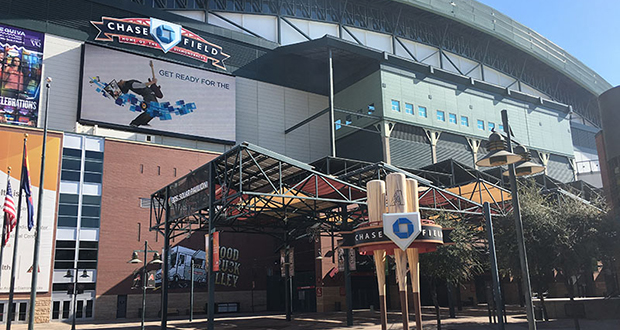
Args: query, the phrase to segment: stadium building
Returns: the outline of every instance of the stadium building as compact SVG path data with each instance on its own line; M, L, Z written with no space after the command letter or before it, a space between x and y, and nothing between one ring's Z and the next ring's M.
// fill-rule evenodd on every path
M333 186L335 177L354 188L371 167L390 171L405 170L431 189L475 208L485 198L465 195L460 188L484 180L504 199L508 194L500 174L476 171L475 161L486 154L486 141L491 131L504 131L499 111L507 109L515 141L529 148L533 159L547 166L539 184L583 196L602 186L594 136L601 128L598 96L612 87L604 79L549 40L488 6L465 0L420 1L186 0L97 0L33 1L1 0L0 37L2 64L0 108L0 185L4 197L8 165L13 189L19 187L23 134L27 132L34 205L37 206L43 129L46 121L50 131L47 142L36 322L82 319L138 318L141 310L141 290L134 285L138 267L127 263L133 251L143 249L145 239L153 251L161 251L165 242L158 233L152 194L210 162L246 152L259 169L275 169L268 164L288 164L300 174L316 176ZM220 233L220 270L216 279L218 312L282 310L284 305L279 242L263 235ZM333 235L295 243L294 311L326 311L345 307L343 281L336 257L316 259L317 253L336 254ZM205 269L205 232L194 232L200 221L175 228L172 237L169 304L177 315L188 311L188 279L190 260ZM22 226L16 271L15 322L27 321L34 236ZM356 308L374 305L372 269L359 258L353 282ZM0 321L6 322L13 246L10 242L3 256L0 283ZM160 292L149 288L146 312L150 319L162 312ZM462 292L461 300L486 301L483 279ZM197 272L196 305L204 310L206 299L204 273ZM68 291L77 277L79 291L75 305ZM160 280L162 276L152 264L148 269ZM54 78L47 88L45 77Z

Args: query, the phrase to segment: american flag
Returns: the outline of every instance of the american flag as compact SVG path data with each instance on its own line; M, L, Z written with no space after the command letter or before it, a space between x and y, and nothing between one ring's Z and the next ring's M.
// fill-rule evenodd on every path
M4 239L3 243L5 246L8 241L10 233L17 224L17 218L15 204L13 199L13 195L10 183L10 180L7 180L7 187L5 199L3 208L4 214Z

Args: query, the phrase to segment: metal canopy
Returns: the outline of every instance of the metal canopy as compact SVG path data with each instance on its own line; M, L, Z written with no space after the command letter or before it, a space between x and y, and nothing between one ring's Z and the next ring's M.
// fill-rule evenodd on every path
M482 203L488 200L494 213L505 214L512 209L511 194L504 186L503 177L494 175L491 171L482 172L451 159L419 169L408 169L396 167L382 162L372 163L335 157L326 157L309 165L249 143L244 142L203 166L152 195L151 229L164 233L165 226L164 211L164 200L175 199L175 191L182 194L198 186L205 180L214 182L214 220L211 226L241 232L258 232L275 235L289 233L296 237L307 235L309 231L320 232L335 232L356 227L367 221L365 185L369 180L384 179L390 173L403 173L408 178L416 179L420 187L420 210L429 214L439 212L459 213L465 215L482 215ZM209 224L208 190L204 189L185 199L181 206L171 202L170 237L206 230ZM543 174L533 177L543 194L554 193L579 199L584 202L600 196L596 189L584 183L563 184ZM206 179L210 168L213 168L213 180Z
M214 219L211 226L242 232L258 232L273 234L292 231L302 235L308 227L317 228L324 224L333 229L342 224L340 214L344 206L347 210L351 226L363 220L362 215L365 208L366 193L365 189L314 170L311 166L251 144L244 142L198 169L157 192L152 195L152 206L151 229L164 232L165 228L164 209L164 201L168 199L176 200L173 190L182 185L181 192L190 191L201 181L187 179L197 176L211 168L214 172L210 183L214 183ZM204 197L190 196L179 202L181 212L175 211L175 206L171 203L171 216L169 223L172 237L207 229L209 220L208 205L208 191L202 190L196 194ZM191 184L181 185L190 180Z
M334 87L336 93L379 69L379 64L384 56L381 52L327 35L319 39L304 42L280 47L247 64L234 72L235 75L319 94L326 96L329 92L327 83L329 78L328 71L329 49L332 51L334 78Z
M371 163L334 157L327 157L309 165L245 142L152 195L151 229L165 233L164 201L170 200L170 238L209 228L209 194L206 189L198 190L204 180L214 183L213 216L212 228L224 228L240 232L257 232L281 236L282 232L296 237L304 236L311 232L349 230L367 221L365 185L369 180L384 179L390 173L403 173L406 177L416 179L420 187L420 208L424 213L448 212L466 215L482 215L482 199L472 193L494 197L499 188L508 199L510 194L502 188L483 180L478 181L481 185L474 189L468 189L469 195L462 191L455 191L441 182L425 178L429 171L404 169L381 162ZM493 212L506 213L504 197L501 201L493 201ZM209 175L204 173L213 169L212 179L208 180ZM186 196L192 192L196 193L179 201L179 196ZM436 173L441 175L439 166Z
M421 211L430 213L445 212L458 213L466 215L482 215L482 202L489 200L493 206L492 211L496 213L505 213L509 204L504 197L501 201L495 201L490 198L478 198L478 194L467 194L463 191L451 189L451 185L444 185L441 180L436 180L436 177L449 177L454 174L444 172L401 168L381 162L373 163L334 157L327 157L312 164L344 181L360 186L365 186L368 181L376 179L384 179L388 174L397 172L402 173L408 178L417 179L420 188L419 201ZM505 197L511 196L506 190L483 180L482 184L477 191L484 190L482 196L497 196L497 188L502 189ZM439 166L437 170L442 170L446 166Z
M419 186L419 204L421 212L429 214L439 212L447 212L474 215L482 215L482 204L476 202L454 193L446 189L436 186L433 182L413 173L413 170L404 169L381 162L378 162L340 175L338 178L353 184L365 186L368 181L379 179L384 180L389 173L402 173L408 178L417 179Z

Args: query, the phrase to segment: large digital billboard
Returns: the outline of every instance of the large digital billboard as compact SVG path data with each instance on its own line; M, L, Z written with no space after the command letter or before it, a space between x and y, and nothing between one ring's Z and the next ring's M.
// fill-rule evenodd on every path
M0 24L0 123L7 123L37 127L39 100L41 89L41 72L42 66L44 34Z
M86 44L84 52L80 116L80 122L88 122L117 127L131 127L157 131L163 134L179 134L228 141L235 141L235 77L227 75L193 68L88 44Z

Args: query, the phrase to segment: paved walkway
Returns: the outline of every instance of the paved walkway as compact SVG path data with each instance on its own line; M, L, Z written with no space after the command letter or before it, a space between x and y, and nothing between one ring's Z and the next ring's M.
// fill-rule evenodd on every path
M354 324L351 328L346 326L346 316L345 312L325 313L314 313L296 314L291 322L286 321L283 314L247 315L216 316L215 329L220 330L252 330L256 329L267 330L291 330L298 329L311 330L315 329L338 330L350 329L375 330L380 329L379 313L366 310L354 311ZM457 313L457 317L452 319L448 318L447 310L442 308L442 330L451 330L498 329L498 325L490 325L486 310L481 308L469 308ZM140 320L116 320L113 322L77 323L77 329L121 329L136 330L140 329ZM581 330L620 330L620 319L613 320L579 320ZM199 329L206 329L207 323L204 316L200 315L192 323L185 319L173 319L168 321L168 329L190 330ZM508 323L505 330L519 330L528 329L525 315L519 310L510 310L508 314ZM573 320L552 320L548 322L537 322L538 329L550 330L563 329L574 329ZM423 313L423 326L425 330L437 330L433 308L424 308ZM393 311L388 314L388 330L402 330L401 318L400 313ZM34 329L57 330L66 330L71 328L70 323L58 322L54 322L47 324L36 324ZM160 322L151 320L146 322L146 329L151 330L160 329ZM28 329L26 325L21 324L11 327L16 330ZM410 329L415 329L414 317L410 317Z

